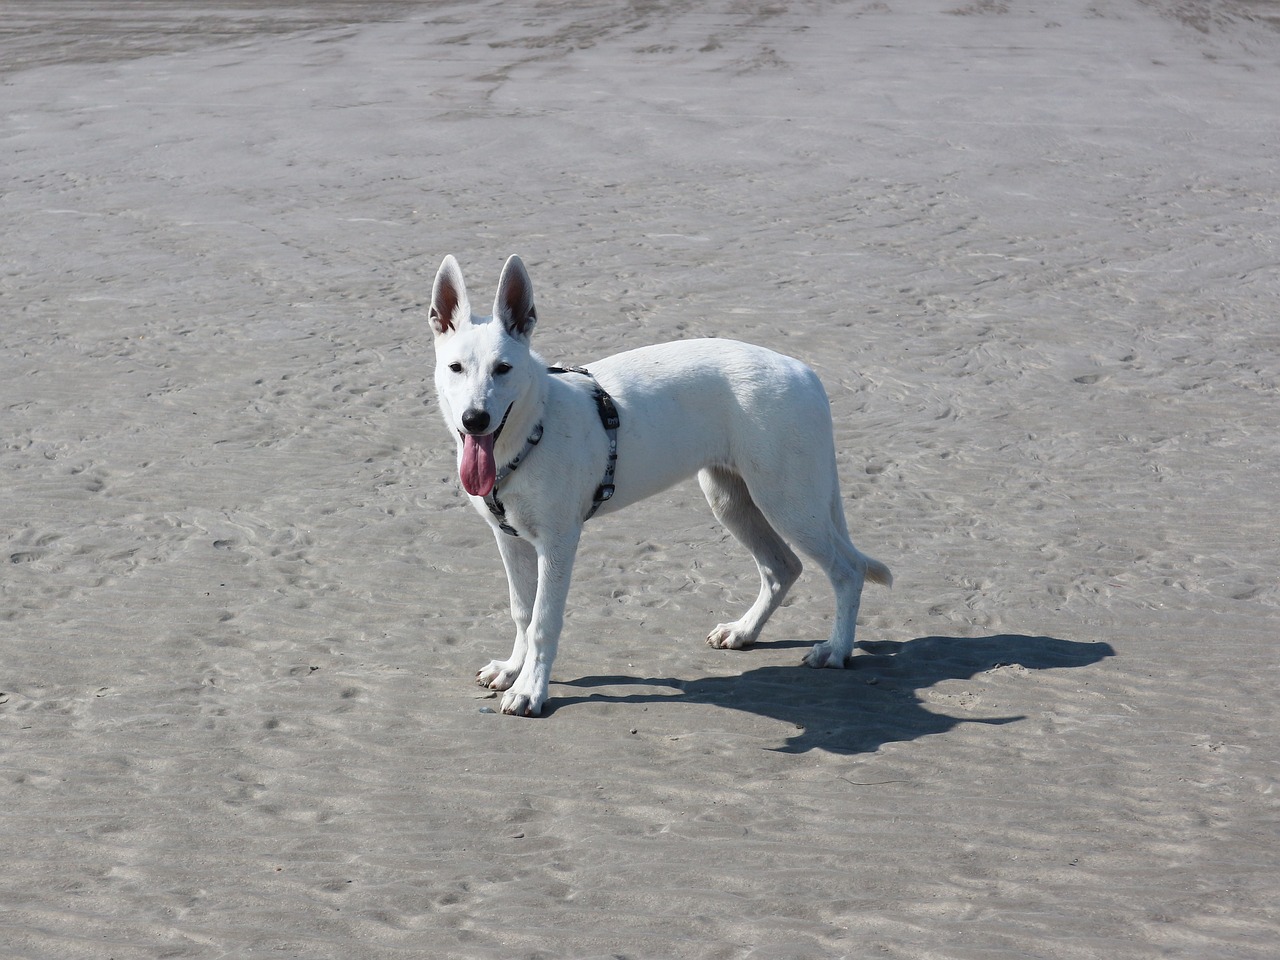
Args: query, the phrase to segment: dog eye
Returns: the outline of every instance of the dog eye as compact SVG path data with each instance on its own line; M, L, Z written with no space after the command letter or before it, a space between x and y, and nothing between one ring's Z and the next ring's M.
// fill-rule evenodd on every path
M504 375L508 373L512 370L512 366L509 363L501 362L494 367L494 375Z
M456 361L449 364L449 370L454 373L460 373L463 371L463 367L461 363Z

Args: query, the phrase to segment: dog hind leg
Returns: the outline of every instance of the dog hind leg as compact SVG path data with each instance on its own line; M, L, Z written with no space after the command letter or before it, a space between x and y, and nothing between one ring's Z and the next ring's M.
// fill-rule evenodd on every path
M841 669L847 666L853 652L856 624L863 588L866 580L890 586L893 576L884 564L861 553L851 542L837 482L830 502L829 553L820 560L834 590L836 599L836 615L831 637L826 641L815 645L803 659L803 664L816 668L823 667Z
M836 613L830 639L814 646L803 660L810 667L844 668L853 652L855 629L864 584L867 579L888 585L892 579L887 567L857 550L849 536L832 452L830 464L826 470L808 472L810 477L824 477L826 482L810 488L813 500L798 499L793 491L805 488L802 479L783 470L775 478L757 477L751 491L755 502L776 532L821 566L832 585L836 602ZM827 511L812 508L825 499L829 505Z
M836 542L831 556L819 559L832 585L836 601L836 613L831 636L828 640L815 645L803 659L805 665L812 667L844 668L852 656L857 618L865 579L866 559L851 546Z
M715 516L751 553L757 565L761 582L760 592L750 609L736 622L717 625L707 637L707 644L721 649L745 649L755 644L766 622L781 604L790 588L799 577L802 567L801 561L774 529L753 500L742 477L728 469L713 467L698 472L699 482Z

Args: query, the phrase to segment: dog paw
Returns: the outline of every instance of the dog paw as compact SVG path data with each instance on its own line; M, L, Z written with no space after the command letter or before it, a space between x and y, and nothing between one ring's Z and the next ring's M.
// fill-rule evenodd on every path
M498 691L508 690L514 683L520 672L520 666L510 667L507 662L494 660L479 671L476 676L477 684Z
M834 653L829 642L822 642L814 646L803 659L803 665L814 668L844 669L847 665L848 657Z
M706 639L708 645L717 649L730 649L739 650L746 649L754 645L755 638L744 631L739 630L736 624L720 624L710 632Z
M542 701L530 695L513 690L509 690L503 698L501 706L501 713L508 715L527 717L535 717L540 715L542 710Z

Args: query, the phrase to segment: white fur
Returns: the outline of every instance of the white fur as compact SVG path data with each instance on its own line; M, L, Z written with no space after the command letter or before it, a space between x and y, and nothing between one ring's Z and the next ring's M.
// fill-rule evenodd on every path
M620 419L615 495L601 506L597 515L611 513L696 474L715 515L753 553L762 585L753 606L739 620L714 627L706 641L715 648L749 648L802 570L788 541L823 567L836 593L836 615L831 638L813 647L803 662L812 667L843 667L853 651L855 625L864 579L889 585L888 567L860 553L850 541L839 490L829 403L820 380L804 363L763 348L729 340L699 339L643 347L589 363L588 368L616 405ZM507 714L538 715L546 701L575 555L585 518L606 467L607 441L588 382L579 375L551 375L529 343L536 316L528 274L514 255L503 268L492 317L472 315L458 263L448 255L436 276L431 312L436 348L435 380L442 414L457 440L461 467L465 413L488 413L490 434L509 410L493 450L499 467L518 455L538 422L545 428L541 441L498 491L518 538L503 533L480 495L470 499L493 528L508 578L516 638L510 658L489 662L476 676L480 684L505 692L500 709Z

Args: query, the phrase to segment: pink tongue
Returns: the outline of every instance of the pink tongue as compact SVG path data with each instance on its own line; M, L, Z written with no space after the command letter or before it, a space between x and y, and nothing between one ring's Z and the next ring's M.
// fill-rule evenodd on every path
M485 497L491 492L496 480L496 465L493 454L494 438L491 434L483 436L464 435L464 448L459 470L461 483L469 495Z

